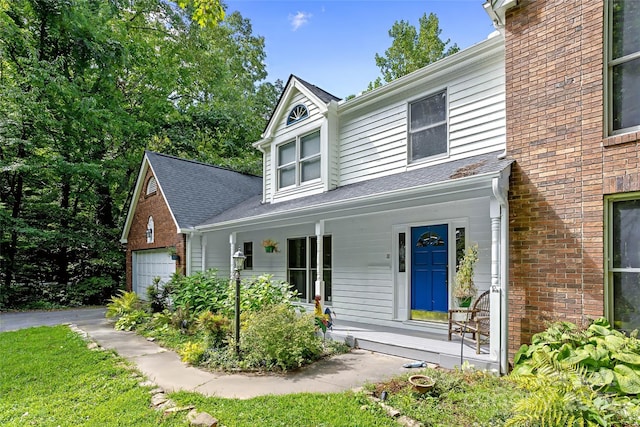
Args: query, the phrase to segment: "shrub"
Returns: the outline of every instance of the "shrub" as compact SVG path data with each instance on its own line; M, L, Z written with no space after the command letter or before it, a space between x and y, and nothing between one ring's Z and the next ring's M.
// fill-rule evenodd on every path
M199 272L189 276L184 276L178 273L174 274L167 285L170 288L169 295L176 309L183 308L197 314L206 311L217 312L224 307L227 297L227 289L229 285L229 278L218 278L216 269L212 269L204 272Z
M136 329L140 325L144 324L149 320L150 316L146 311L142 310L133 310L133 311L126 313L119 317L114 326L118 330L130 331Z
M170 286L162 286L161 278L157 276L153 278L153 284L147 288L147 298L149 302L150 308L152 313L158 313L163 311L169 307L170 298L169 297L170 290Z
M197 365L202 359L205 352L205 345L201 342L190 342L185 343L179 351L180 356L182 361L193 365Z
M211 342L211 347L221 347L230 331L230 323L229 319L220 314L215 314L209 311L204 311L197 317L196 324L199 329L203 331Z
M584 330L569 322L558 322L550 325L547 330L533 336L531 345L523 345L514 357L514 369L510 376L532 394L518 403L514 409L515 415L506 425L536 425L540 424L567 425L635 425L640 415L640 399L636 398L640 390L640 341L633 336L628 337L612 328L607 319L598 319Z
M248 366L255 368L270 369L277 367L285 371L299 367L308 362L319 358L322 353L322 343L315 333L315 327L312 313L298 314L295 309L285 303L266 307L258 311L248 313L246 320L241 330L241 347L244 359Z
M115 317L119 317L137 310L141 307L141 303L136 293L132 292L121 291L118 296L112 296L110 300L111 302L107 304L107 309L105 314L107 318Z

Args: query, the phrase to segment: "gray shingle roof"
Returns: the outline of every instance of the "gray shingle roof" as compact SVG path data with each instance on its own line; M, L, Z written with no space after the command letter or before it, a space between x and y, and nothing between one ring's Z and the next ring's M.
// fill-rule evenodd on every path
M173 212L179 228L190 228L213 216L218 215L236 205L262 192L262 178L194 161L182 159L158 153L147 151L146 155L171 211Z
M320 207L324 204L377 195L397 190L428 186L432 184L451 181L461 178L502 171L511 164L514 160L498 157L502 152L494 152L484 154L395 174L339 187L333 190L319 194L281 202L263 204L261 196L251 198L202 222L201 226L211 225L222 222L236 220L312 207Z
M291 75L290 79L294 77L308 88L315 95L324 102L328 103L333 100L334 101L339 101L342 99L335 96L316 86L306 81L295 75Z

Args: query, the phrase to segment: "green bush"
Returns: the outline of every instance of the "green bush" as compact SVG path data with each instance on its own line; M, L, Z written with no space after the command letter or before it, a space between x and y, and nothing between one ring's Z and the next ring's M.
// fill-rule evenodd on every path
M179 351L180 356L182 361L188 363L192 365L197 365L202 359L205 352L205 345L201 342L193 342L189 341L183 345Z
M265 369L279 368L285 371L299 367L322 356L322 342L315 332L314 317L312 313L299 314L291 306L284 304L265 307L259 311L251 312L247 315L241 330L241 348L244 360L250 367Z
M182 308L196 314L206 311L210 311L216 313L220 311L225 305L228 293L229 279L218 277L216 269L211 269L204 272L198 272L189 276L184 276L178 273L174 274L168 284L170 297L176 309Z
M231 323L229 319L220 314L215 314L209 311L202 312L197 318L196 324L199 329L204 332L210 341L210 347L221 347L224 343L231 330Z
M124 314L116 321L114 326L116 330L121 330L128 331L135 330L139 326L144 324L150 319L150 315L144 310L135 310Z
M531 345L523 345L514 357L514 369L510 376L531 393L528 397L519 402L514 409L515 415L506 425L601 425L636 425L640 415L640 400L637 396L640 392L640 341L633 336L628 336L613 329L607 320L602 318L597 320L584 330L569 322L558 322L550 325L547 330L533 336Z
M119 296L112 296L110 300L111 302L107 304L107 308L105 314L107 318L115 317L119 317L132 312L141 308L141 301L135 292L120 291Z
M276 305L282 304L293 307L298 296L297 291L293 291L290 284L286 282L273 280L273 275L264 275L243 280L240 291L240 305L242 313L259 311L266 307ZM236 292L235 285L235 281L230 281L227 291L227 297L224 312L229 318L233 316L235 308L235 298Z

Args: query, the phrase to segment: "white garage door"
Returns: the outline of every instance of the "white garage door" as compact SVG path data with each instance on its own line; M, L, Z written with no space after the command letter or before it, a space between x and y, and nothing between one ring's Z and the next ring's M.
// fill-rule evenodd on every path
M147 288L153 284L154 277L161 277L161 283L166 283L175 272L175 267L176 261L171 259L171 256L166 249L156 250L134 251L132 260L133 268L133 291L137 293L140 298L147 299Z

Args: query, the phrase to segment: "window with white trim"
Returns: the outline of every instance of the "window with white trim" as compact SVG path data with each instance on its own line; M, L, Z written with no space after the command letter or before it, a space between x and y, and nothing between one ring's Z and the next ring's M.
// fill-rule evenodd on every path
M307 107L301 104L297 104L299 105L294 106L287 117L286 125L289 125L295 123L304 119L308 117L309 115Z
M292 290L297 291L301 300L312 303L315 292L315 282L317 278L317 236L311 236L309 237L287 239L287 281L290 283ZM326 301L331 301L332 297L331 279L332 265L332 240L330 235L323 236L322 269Z
M157 189L157 182L154 176L150 177L147 183L146 190L146 195L148 196L156 193Z
M409 149L409 161L412 162L431 157L445 154L448 152L447 117L447 92L444 90L437 93L413 102L409 104L409 135L408 139Z
M614 197L607 199L606 231L607 235L607 278L608 284L607 301L610 320L617 329L629 331L640 327L640 194L636 194L631 197Z
M632 131L640 129L640 0L608 0L608 46L607 50L608 124L609 134L614 134Z
M277 147L277 171L278 189L295 186L320 178L321 174L320 131L318 130Z

